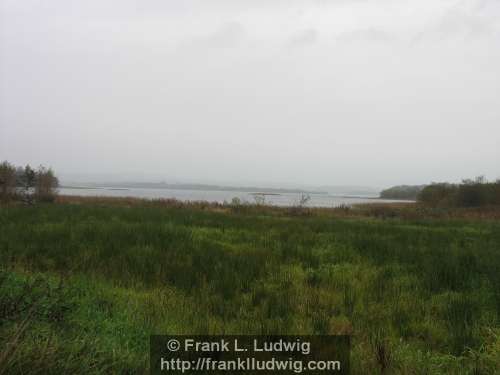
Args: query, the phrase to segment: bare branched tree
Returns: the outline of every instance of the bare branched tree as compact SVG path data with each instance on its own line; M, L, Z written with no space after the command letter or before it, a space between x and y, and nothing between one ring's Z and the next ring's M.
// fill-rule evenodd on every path
M307 204L311 199L310 195L305 193L302 193L299 200L299 207L303 207L307 205Z
M255 194L254 197L255 203L258 205L264 205L265 203L265 196L262 194Z

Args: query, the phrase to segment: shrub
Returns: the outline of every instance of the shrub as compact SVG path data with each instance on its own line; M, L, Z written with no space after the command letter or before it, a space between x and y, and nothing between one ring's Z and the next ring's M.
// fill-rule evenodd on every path
M38 201L47 202L51 202L55 200L56 190L59 184L58 180L51 168L48 169L43 166L39 166L38 170L36 171L35 178L35 196Z
M434 183L424 188L418 195L418 201L427 205L435 207L478 207L490 205L500 205L500 182L486 182L483 177L478 177L473 180L468 179L464 180L460 184L438 183Z
M5 201L12 199L16 192L16 171L15 167L6 161L5 161L0 164L0 200Z
M456 201L457 186L453 184L445 183L434 183L427 186L418 194L417 200L423 203L434 207L454 205L455 199Z
M383 190L380 194L380 198L389 199L398 199L411 200L415 200L424 187L423 185L417 185L413 186L407 185L398 185L400 186L395 186L388 189Z

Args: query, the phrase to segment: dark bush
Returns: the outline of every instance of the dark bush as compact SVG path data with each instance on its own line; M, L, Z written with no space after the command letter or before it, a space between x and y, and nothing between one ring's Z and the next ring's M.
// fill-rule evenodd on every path
M435 207L476 207L496 205L500 205L500 182L486 182L481 176L473 180L463 180L461 184L438 183L434 183L425 187L418 195L418 201L424 204Z

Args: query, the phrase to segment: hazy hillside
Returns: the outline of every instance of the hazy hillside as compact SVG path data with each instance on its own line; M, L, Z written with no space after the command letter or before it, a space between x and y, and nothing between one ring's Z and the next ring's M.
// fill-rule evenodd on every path
M415 200L416 200L419 193L426 185L398 185L384 190L380 192L380 198L389 199Z

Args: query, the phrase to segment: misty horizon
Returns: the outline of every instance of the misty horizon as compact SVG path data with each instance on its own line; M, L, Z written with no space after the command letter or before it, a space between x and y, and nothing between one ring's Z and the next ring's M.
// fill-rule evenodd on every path
M73 178L64 177L60 179L60 187L97 187L101 188L110 187L134 187L144 186L144 187L157 185L161 188L178 186L208 187L229 188L233 188L240 189L244 188L257 189L269 189L300 190L312 192L327 192L331 191L347 193L355 191L361 191L373 193L379 193L384 187L369 186L361 185L347 185L343 184L333 185L311 185L306 183L298 184L284 183L262 182L224 181L198 181L196 180L186 181L171 179L152 179L142 178L133 179L105 176L94 176L94 178L73 176Z
M454 182L481 175L492 181L500 177L500 138L500 2L491 0L439 1L281 1L155 1L58 1L50 2L2 0L0 20L0 158L18 165L51 165L62 181L155 181L283 187L318 186L367 186L379 189L395 185L416 185L445 181Z

